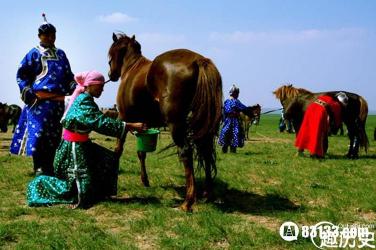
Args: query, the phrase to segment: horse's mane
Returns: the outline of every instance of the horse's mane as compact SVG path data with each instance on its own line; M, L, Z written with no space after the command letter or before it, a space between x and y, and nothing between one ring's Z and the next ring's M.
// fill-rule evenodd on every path
M119 32L113 35L116 36L117 39L110 48L109 53L110 54L112 54L116 52L119 48L123 47L123 45L127 45L130 44L134 51L137 53L141 54L141 46L138 41L135 40L135 36L129 37L124 33L123 32Z
M299 95L304 94L312 95L313 93L303 88L296 88L291 85L293 84L288 84L290 85L284 85L274 91L273 93L279 100L283 100L291 98L293 98Z

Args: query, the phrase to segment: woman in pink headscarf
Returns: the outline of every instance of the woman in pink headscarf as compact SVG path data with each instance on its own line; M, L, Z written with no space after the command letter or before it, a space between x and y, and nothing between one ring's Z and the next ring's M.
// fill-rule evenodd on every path
M143 123L127 123L104 116L93 99L100 97L105 83L103 75L95 70L76 74L75 79L78 84L73 94L64 114L61 122L63 126L63 138L56 153L54 164L54 172L56 177L42 175L37 177L28 185L27 196L28 206L34 206L47 205L64 203L71 204L75 207L79 206L84 207L104 198L112 195L116 195L117 187L118 168L119 166L118 159L113 152L94 143L89 138L89 132L94 131L109 136L121 138L125 135L125 130L136 130L140 131L146 128Z

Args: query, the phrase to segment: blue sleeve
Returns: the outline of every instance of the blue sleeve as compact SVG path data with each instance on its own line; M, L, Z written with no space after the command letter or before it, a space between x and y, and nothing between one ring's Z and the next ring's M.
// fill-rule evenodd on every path
M237 99L235 103L236 108L240 110L241 111L243 111L247 109L247 108L248 107L243 104Z
M39 53L36 49L32 49L23 59L21 62L17 71L17 82L21 93L23 92L26 87L31 88L34 81L41 70L40 59L40 55Z
M74 74L72 73L69 61L64 51L63 50L59 50L61 51L62 59L64 61L65 69L66 72L64 81L68 86L69 84L70 93L68 94L72 94L75 89L77 84L74 79Z

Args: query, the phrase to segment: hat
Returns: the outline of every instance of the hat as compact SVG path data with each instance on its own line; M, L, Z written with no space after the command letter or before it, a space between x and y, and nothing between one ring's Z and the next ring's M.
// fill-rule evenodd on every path
M232 96L238 94L239 94L239 88L236 87L234 83L233 85L229 92L230 96Z
M51 24L47 22L49 21L47 21L45 13L42 14L44 21L40 27L38 29L38 33L39 35L44 34L56 33L56 28Z
M71 96L70 100L66 108L63 117L64 119L69 109L72 105L74 101L78 96L79 95L85 91L85 87L93 85L103 85L106 83L103 74L97 71L93 70L89 71L87 71L79 73L77 73L74 77L74 78L77 83L76 89L75 90Z
M339 101L340 102L344 105L346 106L348 103L348 97L344 92L340 92L336 94L336 96Z
M77 73L74 78L78 85L83 87L86 86L94 85L99 84L103 84L105 83L105 79L103 75L100 72L93 70L89 71L83 72L80 73Z

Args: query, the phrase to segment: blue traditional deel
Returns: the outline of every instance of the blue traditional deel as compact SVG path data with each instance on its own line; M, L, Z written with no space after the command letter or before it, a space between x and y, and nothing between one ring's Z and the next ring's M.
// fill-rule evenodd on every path
M233 98L234 99L227 99L224 103L224 117L223 126L220 135L218 143L222 146L226 145L234 147L240 147L244 146L244 136L239 119L238 113L248 108L237 99Z
M33 95L40 91L64 96L71 94L75 87L74 76L71 70L69 62L63 50L59 49L55 47L47 48L40 46L36 46L23 58L17 72L17 82L21 93L30 93ZM61 130L60 120L64 110L64 102L46 100L42 100L36 103L31 103L26 105L22 112L21 119L16 128L10 151L15 154L22 154L24 151L28 156L33 155L36 150L39 141L44 140L49 145L56 147L60 140Z

